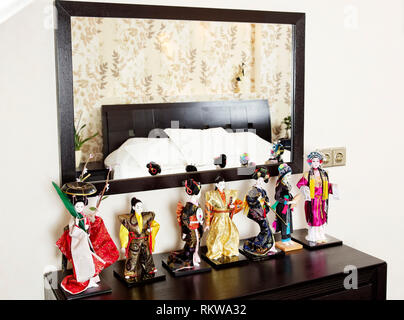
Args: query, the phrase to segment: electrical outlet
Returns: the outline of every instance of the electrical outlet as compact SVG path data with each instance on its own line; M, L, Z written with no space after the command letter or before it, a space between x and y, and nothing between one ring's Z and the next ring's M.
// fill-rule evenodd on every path
M322 167L329 167L333 166L333 152L331 148L327 149L323 149L319 150L324 156Z
M344 147L338 147L330 148L332 147L325 149L318 150L324 155L324 157L322 167L346 166L346 148Z
M333 152L332 157L333 166L345 166L346 164L346 149L345 147L341 147L339 148L333 148Z

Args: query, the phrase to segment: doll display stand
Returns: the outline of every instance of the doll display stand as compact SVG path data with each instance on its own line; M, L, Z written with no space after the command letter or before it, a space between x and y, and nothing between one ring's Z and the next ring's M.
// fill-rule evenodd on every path
M321 243L309 241L306 238L308 231L307 229L298 229L293 232L292 237L293 240L303 245L306 249L313 250L319 249L336 246L340 246L343 245L343 241L340 240L328 235L328 234L325 235L327 240L326 242Z
M303 249L303 245L299 243L292 240L291 241L292 244L288 245L285 245L281 240L281 234L279 233L275 233L274 236L276 241L275 244L276 248L280 249L281 250L285 253L296 251ZM295 230L291 235L291 236L293 240L293 236L297 230Z
M199 273L210 272L211 268L207 263L202 260L200 261L200 265L198 266L193 266L189 268L185 268L178 270L175 269L170 267L166 262L169 255L170 254L163 254L162 259L162 264L165 269L169 271L169 272L172 276L177 277L185 276Z
M245 239L240 241L239 252L243 254L245 256L250 260L255 261L261 261L271 259L282 256L284 256L285 252L279 249L275 247L276 251L276 252L271 251L264 255L260 255L254 254L248 251L244 250L244 242L247 240L252 240L255 238L248 238L250 239Z
M207 247L205 246L200 248L201 253L201 257L215 269L221 269L238 266L248 264L248 259L244 255L240 255L231 257L226 257L222 256L221 258L213 260L210 259L206 256L207 252Z
M166 280L166 276L164 272L162 272L160 268L157 268L157 272L155 274L151 275L145 275L135 280L131 281L127 281L124 276L125 260L121 260L116 262L113 266L113 272L114 276L124 283L127 287L140 286L149 283Z
M293 251L300 250L303 248L303 245L299 243L295 242L291 240L289 245L287 245L283 242L281 241L277 241L275 244L276 248L277 248L285 252L286 253Z
M71 294L63 289L61 286L61 283L65 276L72 274L72 270L65 271L58 271L57 273L53 274L49 284L54 285L50 282L57 283L58 288L63 295L66 300L74 300L79 299L86 298L99 295L111 293L112 291L111 287L108 286L101 276L99 276L100 280L98 283L98 287L93 287L89 288L82 292L78 294ZM52 278L56 276L56 280Z

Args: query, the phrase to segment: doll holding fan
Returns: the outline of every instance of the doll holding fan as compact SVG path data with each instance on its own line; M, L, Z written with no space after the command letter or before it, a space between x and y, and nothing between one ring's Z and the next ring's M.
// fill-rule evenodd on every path
M203 212L200 206L199 201L201 194L201 184L193 179L187 179L184 183L185 191L187 196L187 200L184 206L180 200L177 204L176 215L177 221L181 231L181 238L185 243L182 250L174 251L169 254L165 265L170 271L175 272L183 270L197 269L200 265L201 261L199 254L199 249L201 240L203 233Z
M275 241L267 218L270 208L269 198L265 189L265 184L268 183L270 177L268 171L265 167L259 167L253 173L252 177L255 181L255 185L250 190L246 196L244 202L244 210L247 214L248 218L254 221L259 225L260 231L257 236L244 242L242 253L246 252L247 254L259 257L263 257L274 254L278 252L275 247Z
M308 155L307 160L310 167L309 171L304 173L302 177L297 184L297 186L301 191L305 198L305 215L308 226L308 234L305 239L310 242L319 244L328 242L325 233L324 227L328 220L328 209L329 195L332 194L337 198L337 186L329 182L328 173L323 169L321 167L323 160L323 156L320 152L314 151Z

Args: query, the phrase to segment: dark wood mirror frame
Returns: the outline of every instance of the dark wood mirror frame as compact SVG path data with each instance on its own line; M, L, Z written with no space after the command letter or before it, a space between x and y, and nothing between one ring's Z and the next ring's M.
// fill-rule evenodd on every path
M304 123L304 78L305 56L305 13L281 12L184 7L146 5L78 2L62 1L56 0L55 4L57 11L57 26L55 33L56 67L58 111L59 146L60 150L61 184L74 181L76 177L74 142L74 116L71 31L71 17L131 18L212 21L258 23L289 24L293 25L293 63L292 84L293 88L292 103L292 161L288 162L294 173L301 173L303 169ZM204 184L213 183L215 178L220 175L227 181L250 179L250 175L238 175L238 167L225 169L186 173L163 175L129 179L111 180L108 194L116 194L176 187L180 187L185 179L192 177ZM272 177L278 174L277 165L266 165ZM103 188L105 181L92 182L99 191Z

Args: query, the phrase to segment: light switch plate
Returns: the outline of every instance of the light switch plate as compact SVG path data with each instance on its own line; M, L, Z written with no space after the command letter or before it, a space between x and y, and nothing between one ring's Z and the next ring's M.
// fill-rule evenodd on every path
M323 149L319 150L324 156L322 167L329 167L333 166L333 152L331 148L327 149Z
M346 148L344 147L341 147L337 148L333 148L332 153L333 151L332 158L333 166L345 166L346 164Z

